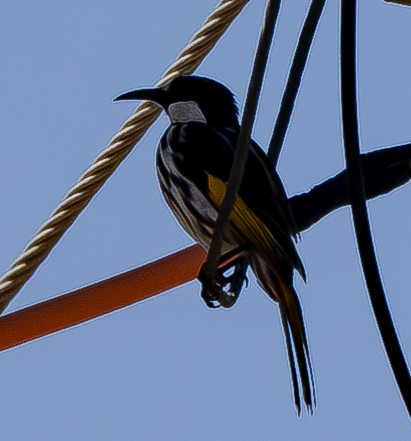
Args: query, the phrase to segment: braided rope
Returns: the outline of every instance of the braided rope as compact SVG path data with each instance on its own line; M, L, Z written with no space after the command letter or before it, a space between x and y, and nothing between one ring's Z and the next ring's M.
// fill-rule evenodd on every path
M117 168L161 113L159 107L145 101L139 106L111 140L105 150L98 156L90 167L70 190L62 202L53 212L24 250L0 280L0 314L4 310L13 298L47 256L58 241L101 187ZM250 0L222 0L206 20L201 28L192 38L186 47L179 55L177 59L166 71L157 86L164 85L176 76L192 73L199 65L245 6Z

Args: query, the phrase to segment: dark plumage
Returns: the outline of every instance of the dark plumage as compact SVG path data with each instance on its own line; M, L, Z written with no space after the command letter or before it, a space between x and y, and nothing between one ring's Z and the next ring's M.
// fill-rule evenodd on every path
M137 90L120 95L116 100L151 100L162 106L172 121L161 139L157 153L157 168L160 187L167 203L183 227L204 249L208 248L219 206L224 196L239 132L238 111L233 95L227 87L212 79L194 76L182 76L173 80L164 88ZM307 340L300 303L293 286L293 273L295 268L305 279L304 269L292 239L296 232L294 223L282 183L276 171L265 154L255 142L251 141L243 179L224 239L223 254L241 249L241 256L236 262L234 275L230 280L234 304L244 279L245 262L249 263L260 285L273 301L279 304L286 342L294 391L294 399L299 414L301 409L300 382L304 401L310 413L315 403L315 396L312 371ZM217 307L220 299L206 292L203 296L208 306ZM227 283L223 278L219 285L223 286Z

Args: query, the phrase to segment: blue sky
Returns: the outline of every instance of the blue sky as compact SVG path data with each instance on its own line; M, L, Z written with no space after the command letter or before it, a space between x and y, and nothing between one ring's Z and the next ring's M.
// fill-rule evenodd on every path
M199 284L195 282L134 306L1 354L0 421L4 438L10 440L269 440L404 440L410 437L409 423L386 359L366 295L348 208L332 214L303 234L298 247L308 274L308 285L294 278L304 309L318 389L318 406L313 417L297 418L293 405L287 361L277 308L253 281L233 310L208 311L199 298ZM153 85L213 8L217 0L181 0L57 2L41 0L35 2L3 0L0 4L1 97L0 224L0 272L4 272L66 193L132 111L133 103L112 104L112 97L131 88ZM181 230L163 202L156 181L154 163L155 147L168 122L163 115L76 221L38 271L8 308L9 312L130 269L190 244L192 240ZM359 12L359 91L362 150L411 142L410 116L411 104L409 42L411 38L411 9L373 0L362 0ZM329 0L316 38L280 164L280 172L290 195L303 191L344 167L339 104L338 35L338 2ZM378 257L400 338L409 358L411 353L410 253L411 191L410 184L369 204ZM264 7L263 0L252 1L197 72L224 81L236 94L242 107ZM293 49L309 1L284 2L254 136L261 145L267 145Z

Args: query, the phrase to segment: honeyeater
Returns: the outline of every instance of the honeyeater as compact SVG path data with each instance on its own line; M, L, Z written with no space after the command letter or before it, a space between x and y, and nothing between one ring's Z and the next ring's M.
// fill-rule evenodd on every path
M160 187L166 202L183 227L204 249L208 249L219 207L224 197L239 133L238 109L232 92L224 85L212 79L198 76L179 76L163 87L135 90L120 95L114 100L149 100L158 104L164 109L170 120L170 125L162 137L157 152L157 170ZM234 263L234 275L225 279L221 273L216 285L223 287L230 281L230 287L225 300L232 298L231 305L235 302L245 278L244 270L249 263L259 284L272 300L279 304L288 355L295 403L299 415L301 410L301 394L310 413L315 403L314 382L306 333L300 303L293 285L293 273L295 268L305 280L304 268L295 247L294 240L297 233L283 185L274 167L258 144L251 139L249 145L248 158L239 192L224 235L223 255L238 254ZM209 292L203 292L203 297L209 307L218 307L223 298Z

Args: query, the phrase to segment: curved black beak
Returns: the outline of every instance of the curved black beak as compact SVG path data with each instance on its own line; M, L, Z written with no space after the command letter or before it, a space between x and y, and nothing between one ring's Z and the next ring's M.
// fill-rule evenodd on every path
M167 96L167 92L165 90L158 88L153 88L151 89L143 89L130 91L122 94L113 99L114 102L126 100L146 100L154 102L158 104L164 108L166 108L168 104Z

